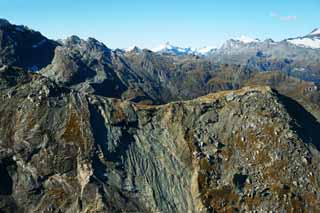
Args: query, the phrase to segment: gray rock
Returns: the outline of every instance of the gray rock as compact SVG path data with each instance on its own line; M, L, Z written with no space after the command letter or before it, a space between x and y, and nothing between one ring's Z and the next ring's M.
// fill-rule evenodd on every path
M319 128L319 124L309 118L304 124L290 109L301 109L290 100L267 87L247 87L240 90L210 94L190 101L175 102L164 105L147 105L89 94L64 88L40 75L8 68L0 72L0 128L0 207L1 211L65 212L189 212L238 210L245 211L284 211L289 208L299 211L317 207L318 198L319 184L319 152L316 146L316 135L303 130L304 134L297 130L306 127L314 129ZM31 94L41 94L43 98L30 102L27 97ZM226 96L233 94L233 100L226 101ZM14 89L10 99L4 95ZM276 129L281 129L278 135L273 134ZM303 117L310 116L305 110ZM257 128L242 128L253 125ZM240 137L246 137L245 143Z

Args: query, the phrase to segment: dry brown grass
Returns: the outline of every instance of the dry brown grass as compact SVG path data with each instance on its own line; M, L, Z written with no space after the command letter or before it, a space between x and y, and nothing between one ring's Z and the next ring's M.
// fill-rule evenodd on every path
M62 136L66 143L70 143L79 145L80 148L83 152L85 149L87 144L81 129L81 120L78 115L74 110L73 112L71 112L67 123L65 127L65 130Z

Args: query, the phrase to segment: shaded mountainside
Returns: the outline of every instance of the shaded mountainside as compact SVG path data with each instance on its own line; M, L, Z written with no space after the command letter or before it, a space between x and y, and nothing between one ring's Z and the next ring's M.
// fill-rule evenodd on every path
M42 35L38 32L32 30L25 26L12 25L7 20L0 19L0 66L4 65L15 66L21 67L27 70L36 71L50 64L54 54L54 50L58 45L58 43L48 39Z
M282 211L319 210L319 131L305 131L320 129L316 119L299 104L267 87L247 87L234 91L225 91L211 94L189 101L180 101L158 106L146 105L83 93L61 87L44 77L10 68L0 70L0 139L0 210L7 212L103 212L107 211L118 212L152 212L221 211L234 210Z

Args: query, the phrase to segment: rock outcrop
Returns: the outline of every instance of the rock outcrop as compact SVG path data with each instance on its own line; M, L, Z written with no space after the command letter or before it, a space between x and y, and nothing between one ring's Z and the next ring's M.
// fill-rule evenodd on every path
M54 57L52 61L48 66L41 70L41 74L53 80L63 86L69 87L81 92L116 98L121 98L138 102L145 101L150 103L159 101L158 97L148 81L144 81L137 73L133 71L119 55L111 50L102 43L92 38L85 40L80 39L76 36L71 36L61 43L62 44L55 49ZM156 96L154 98L150 96Z
M319 162L319 124L313 116L306 111L296 102L267 87L246 87L239 90L214 93L193 100L173 102L163 105L145 105L119 99L100 96L63 87L40 75L9 67L0 69L0 210L6 212L199 212L250 211L286 211L319 210Z

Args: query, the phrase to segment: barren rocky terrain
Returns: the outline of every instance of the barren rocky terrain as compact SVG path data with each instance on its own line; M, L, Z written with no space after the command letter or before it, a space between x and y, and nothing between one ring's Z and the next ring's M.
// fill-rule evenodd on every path
M74 36L62 41L53 41L45 38L39 33L22 26L16 26L2 20L0 24L0 130L0 212L227 212L267 211L282 212L316 212L320 210L320 108L320 92L317 82L293 76L282 70L263 71L248 65L223 64L200 56L171 56L158 54L149 50L124 52L119 50L111 50L102 43L92 38L86 41ZM39 41L38 46L28 47Z

